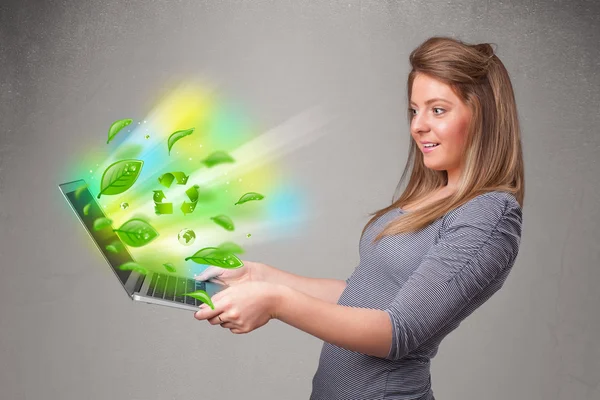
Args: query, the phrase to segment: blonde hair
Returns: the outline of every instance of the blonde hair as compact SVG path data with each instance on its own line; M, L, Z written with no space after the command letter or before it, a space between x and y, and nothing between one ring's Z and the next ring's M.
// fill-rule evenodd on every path
M373 243L384 236L420 230L476 196L492 191L502 191L511 193L522 208L524 199L524 169L518 117L512 85L507 71L489 43L470 45L456 39L437 36L428 39L411 52L409 59L412 69L408 77L408 99L410 103L413 82L417 74L423 74L449 85L455 94L470 108L472 117L469 125L464 153L463 170L456 190L452 195L432 203L428 206L402 215L389 223L375 238ZM372 217L362 231L363 236L368 226L388 211L419 200L433 191L447 184L447 172L429 169L424 165L422 153L411 135L408 159L401 177L398 188L410 172L410 178L404 191L391 205L372 213ZM413 115L409 108L408 113L409 126Z

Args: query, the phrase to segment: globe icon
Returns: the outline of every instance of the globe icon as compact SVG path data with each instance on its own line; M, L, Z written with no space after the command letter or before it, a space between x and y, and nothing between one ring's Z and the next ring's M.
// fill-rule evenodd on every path
M195 232L191 229L186 228L181 230L178 234L178 239L179 243L185 246L188 246L194 243L196 236Z

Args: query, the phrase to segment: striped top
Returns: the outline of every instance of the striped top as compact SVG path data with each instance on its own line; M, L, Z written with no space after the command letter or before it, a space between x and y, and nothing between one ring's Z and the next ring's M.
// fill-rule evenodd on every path
M441 341L491 296L502 287L516 259L521 239L522 211L514 196L505 192L495 191L480 195L448 213L420 231L384 237L374 245L370 243L386 224L405 211L394 209L379 217L365 232L359 243L360 262L350 277L338 301L340 305L384 310L388 313L392 326L392 342L387 356L382 358L347 350L325 342L322 349L317 370L312 381L311 400L373 400L377 399L412 400L435 400L431 388L430 361L436 354Z

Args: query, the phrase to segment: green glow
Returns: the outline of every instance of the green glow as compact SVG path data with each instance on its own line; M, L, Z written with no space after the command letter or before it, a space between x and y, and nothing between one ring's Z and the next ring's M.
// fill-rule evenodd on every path
M297 191L295 203L286 199L287 208L282 206L280 188L283 184L291 186L282 164L277 161L243 163L243 167L235 164L248 154L262 153L264 149L252 146L253 141L272 127L268 126L254 126L240 105L226 100L216 92L190 82L186 82L160 98L155 99L153 107L125 128L106 145L106 132L111 121L98 129L98 140L75 164L67 165L63 175L65 179L85 179L94 195L100 195L98 202L106 217L112 220L112 227L122 226L134 218L149 224L157 234L152 240L137 248L125 242L127 249L140 266L154 272L165 272L164 264L173 263L179 275L191 277L205 268L205 263L197 264L189 256L200 249L211 247L230 253L240 254L244 251L237 243L251 236L248 232L255 232L262 240L272 234L265 230L280 226L293 230L295 221L286 224L286 214L297 215L292 205L302 203L303 192ZM136 175L136 181L122 192L112 194L111 190L124 189L124 177L110 189L111 178L103 176L110 167L124 160L135 160L145 163L127 176ZM131 236L137 244L144 241L144 235L134 232L116 232L124 242ZM249 193L258 193L265 199L255 204L241 203L243 196ZM183 230L194 231L195 239L187 245L180 243L178 235ZM180 171L185 178L178 180L175 173L170 187L163 186L158 178ZM194 127L195 131L171 142L169 152L169 137L183 128ZM155 210L156 203L171 204L171 214L156 215ZM107 246L107 251L120 252L124 248L118 241ZM275 209L281 209L275 221L272 217ZM126 202L130 207L121 207Z

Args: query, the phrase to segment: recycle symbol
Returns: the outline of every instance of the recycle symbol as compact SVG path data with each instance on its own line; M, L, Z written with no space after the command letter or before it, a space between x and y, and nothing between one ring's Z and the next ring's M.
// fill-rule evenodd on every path
M153 190L154 194L153 199L155 203L155 212L157 215L166 214L173 214L173 203L167 203L162 201L167 198L162 190ZM175 180L178 185L184 185L187 183L189 176L187 176L182 172L176 171L178 172L169 172L162 175L158 178L159 183L168 189ZM180 209L181 209L184 215L190 214L195 210L199 196L198 192L199 186L195 185L187 189L185 193L190 201L184 201Z

